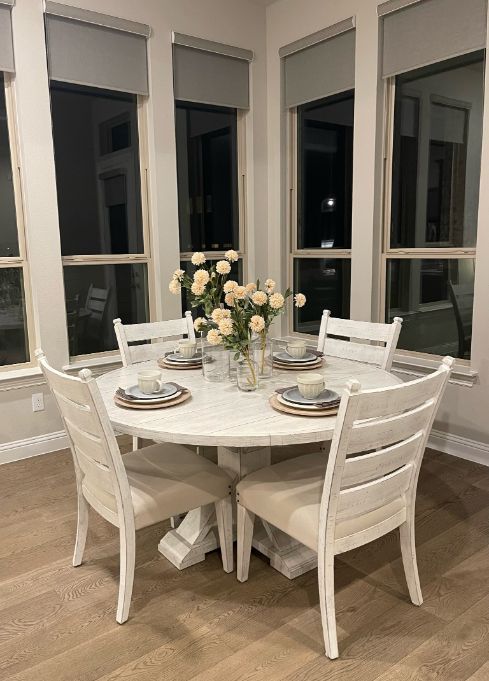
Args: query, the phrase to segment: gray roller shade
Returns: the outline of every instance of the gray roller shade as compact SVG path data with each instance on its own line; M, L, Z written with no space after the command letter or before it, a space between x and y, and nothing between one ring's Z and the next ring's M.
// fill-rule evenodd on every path
M46 26L49 76L54 80L143 95L148 95L147 41L150 31L148 26L97 13L66 6L52 2L46 2Z
M11 9L13 2L0 2L0 71L7 72L14 72L14 60L12 34Z
M246 50L179 34L174 34L173 42L174 97L179 100L244 109L249 109L249 62L253 57L253 52Z
M355 80L355 32L352 28L354 24L352 19L350 19L281 49L279 55L283 57L284 65L284 101L287 108L296 106L354 88Z
M403 0L390 0L379 6L378 12L382 19L382 76L388 77L486 47L486 24L487 0Z

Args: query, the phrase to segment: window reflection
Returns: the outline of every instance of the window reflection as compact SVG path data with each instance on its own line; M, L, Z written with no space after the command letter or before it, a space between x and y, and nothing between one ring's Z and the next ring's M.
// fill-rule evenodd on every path
M8 129L5 96L4 75L0 72L0 189L1 193L0 208L0 257L12 257L19 256L18 236L15 205L13 179L13 172L10 153L9 133Z
M0 366L27 362L29 358L28 339L25 308L23 276L22 268L0 268Z

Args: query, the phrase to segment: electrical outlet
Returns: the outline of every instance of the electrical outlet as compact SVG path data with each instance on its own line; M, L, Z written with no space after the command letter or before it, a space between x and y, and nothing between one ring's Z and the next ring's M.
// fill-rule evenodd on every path
M35 393L37 394L32 394L32 408L33 412L43 411L44 409L44 397L43 393Z

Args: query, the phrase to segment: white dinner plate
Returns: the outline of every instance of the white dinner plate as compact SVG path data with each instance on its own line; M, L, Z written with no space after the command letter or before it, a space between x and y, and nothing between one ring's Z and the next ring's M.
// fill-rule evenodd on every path
M150 394L143 393L139 388L138 385L131 386L124 391L129 396L137 399L146 401L159 400L167 398L174 398L178 390L174 385L164 384L161 390L157 392Z
M308 352L300 359L294 358L285 351L274 353L274 358L278 361L288 364L289 363L307 364L317 362L319 358L315 354Z
M300 406L314 405L328 403L337 403L340 399L339 395L335 392L328 389L324 389L317 398L306 398L302 396L297 386L294 386L285 391L282 395L285 401L290 404Z
M186 358L182 357L179 353L174 352L169 354L165 356L164 360L171 363L180 364L196 364L202 362L202 353L199 349L192 358Z
M278 401L289 408L301 410L317 411L321 409L326 409L330 407L320 407L316 405L312 404L300 404L302 405L292 403L284 399L281 394L276 394ZM331 408L338 405L332 404Z

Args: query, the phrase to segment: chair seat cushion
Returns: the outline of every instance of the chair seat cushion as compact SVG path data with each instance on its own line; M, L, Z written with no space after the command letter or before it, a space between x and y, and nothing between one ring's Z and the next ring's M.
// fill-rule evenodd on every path
M259 470L249 475L238 484L239 503L258 516L317 552L319 525L319 511L327 463L327 454L323 452L310 454L291 459ZM367 513L337 523L335 535L336 540L362 531L392 516L405 505L402 498Z
M124 455L123 460L130 485L135 517L136 530L148 526L175 515L212 503L229 495L232 481L226 472L204 457L197 454L191 449L181 445L166 443L152 445ZM108 495L104 503L110 508L113 504L113 497Z

